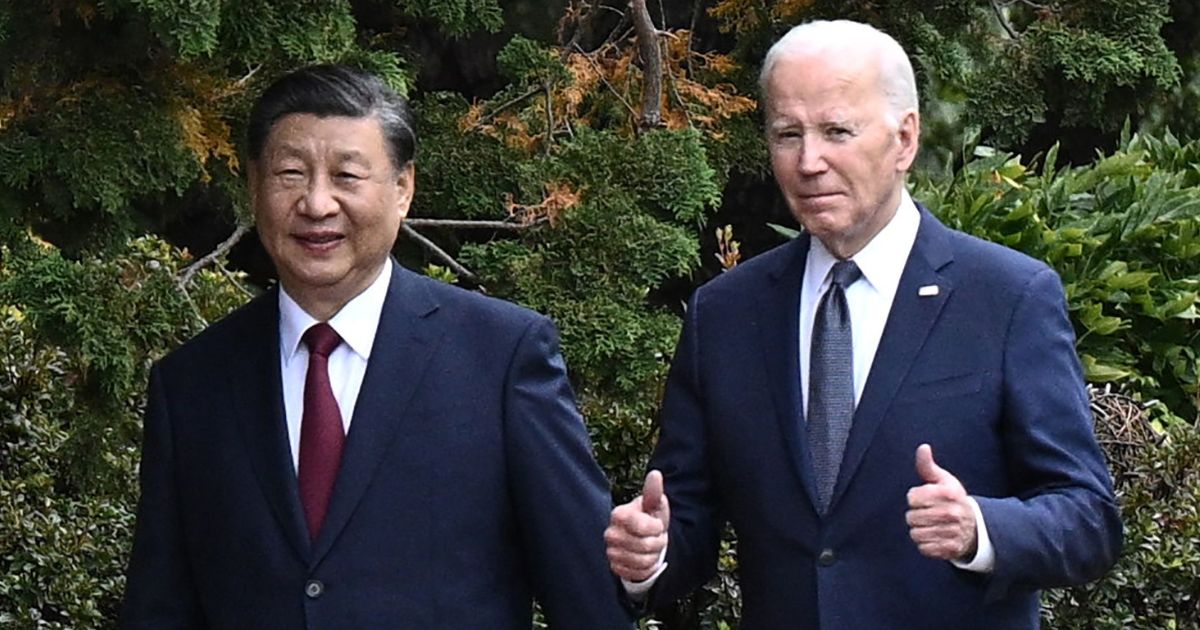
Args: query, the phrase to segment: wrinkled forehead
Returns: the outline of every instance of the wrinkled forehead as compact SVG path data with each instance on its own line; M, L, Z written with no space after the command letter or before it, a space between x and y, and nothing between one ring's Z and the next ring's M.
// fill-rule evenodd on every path
M769 72L766 83L768 90L798 84L822 84L826 83L871 85L878 84L881 72L881 57L876 51L866 50L860 47L823 45L815 44L795 47L781 52Z
M858 51L844 51L840 49L822 48L823 49L790 51L779 56L769 72L764 87L765 91L763 95L768 114L775 109L775 105L793 101L839 103L848 107L868 105L884 98L878 58Z

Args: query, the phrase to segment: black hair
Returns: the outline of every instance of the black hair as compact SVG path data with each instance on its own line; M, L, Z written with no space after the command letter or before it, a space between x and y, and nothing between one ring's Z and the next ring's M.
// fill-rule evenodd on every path
M353 67L342 65L323 64L304 67L281 77L266 89L252 107L248 122L247 137L251 161L260 161L268 135L278 120L290 114L303 113L320 117L339 116L355 118L374 116L380 123L393 167L400 169L414 158L416 137L412 113L406 101L375 75Z

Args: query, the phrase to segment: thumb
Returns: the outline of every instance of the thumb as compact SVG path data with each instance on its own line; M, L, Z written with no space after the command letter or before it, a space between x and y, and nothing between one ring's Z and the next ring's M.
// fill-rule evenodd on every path
M651 470L645 478L642 495L642 507L644 512L648 514L654 514L659 510L664 498L664 487L663 478L661 472L657 470Z
M933 457L931 446L927 444L921 444L916 451L916 472L922 480L928 483L939 483L953 476L948 472L936 464Z

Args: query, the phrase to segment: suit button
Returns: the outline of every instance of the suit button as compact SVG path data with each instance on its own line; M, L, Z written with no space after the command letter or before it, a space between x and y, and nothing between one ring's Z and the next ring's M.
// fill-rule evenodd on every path
M305 586L305 595L311 599L316 599L322 596L324 590L324 586L322 582L318 580L309 580Z
M817 559L818 563L823 567L828 567L833 565L836 561L836 556L833 550L827 548L821 551Z

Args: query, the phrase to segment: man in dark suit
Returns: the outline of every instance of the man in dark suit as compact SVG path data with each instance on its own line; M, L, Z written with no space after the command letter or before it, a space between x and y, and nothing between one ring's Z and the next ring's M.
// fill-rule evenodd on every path
M643 495L613 511L606 537L611 566L633 597L655 607L685 595L712 577L722 528L728 521L737 533L744 628L880 629L1037 628L1039 589L1095 580L1115 562L1122 530L1106 466L1093 435L1089 407L1059 278L1046 265L1008 249L948 229L908 197L904 180L918 149L919 121L912 67L902 48L888 36L862 23L812 22L793 29L768 52L762 73L768 143L775 177L792 212L806 230L797 240L749 261L698 289L690 301L663 403L661 433Z
M413 194L415 137L408 106L376 77L341 66L315 66L292 73L268 88L251 112L249 187L260 239L277 267L280 284L164 358L152 369L141 471L141 497L122 624L126 628L530 628L535 597L552 627L611 629L631 626L606 563L601 538L611 506L607 482L593 458L585 427L574 405L553 325L541 315L404 271L388 256Z

